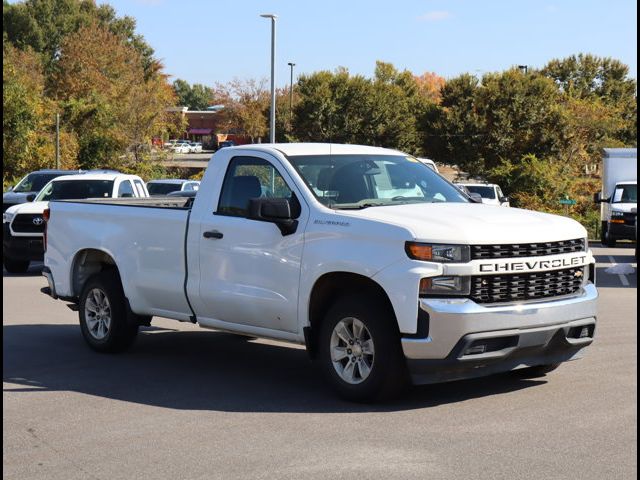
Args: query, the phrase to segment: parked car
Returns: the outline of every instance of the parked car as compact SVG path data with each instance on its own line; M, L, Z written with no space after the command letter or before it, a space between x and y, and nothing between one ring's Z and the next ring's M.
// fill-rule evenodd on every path
M501 189L497 184L483 183L460 183L456 186L463 186L471 194L479 194L482 198L482 203L490 205L509 207L510 205L509 199L504 195Z
M40 190L51 180L59 176L78 174L78 171L58 170L39 170L28 174L24 177L14 186L10 188L7 192L3 193L3 212L15 205L32 201Z
M201 153L203 149L202 144L201 142L190 142L191 149L191 153Z
M43 213L51 200L66 200L71 199L133 197L140 198L149 196L143 181L139 176L121 174L117 172L103 171L99 173L88 172L74 175L58 176L45 185L37 195L32 203L28 203L12 206L3 213L3 265L10 273L21 273L27 270L31 261L42 261L44 252L43 247L43 234L44 228Z
M219 150L209 163L196 198L167 197L117 202L109 200L50 203L44 273L49 287L44 292L75 305L84 341L95 351L116 352L130 347L141 325L149 325L153 315L196 323L203 327L303 344L338 393L351 400L368 401L398 393L410 378L415 383L435 383L517 370L520 377L545 375L566 361L580 357L593 340L597 313L594 257L587 244L587 229L567 217L517 209L493 208L476 204L431 169L396 150L352 145L291 143L254 145Z
M179 140L173 139L171 140L170 140L163 144L166 149L172 149L178 141Z
M147 182L147 188L150 196L155 196L166 195L172 192L181 191L197 191L201 181L181 179L162 179L160 180L154 180Z
M190 143L186 142L178 142L174 144L171 148L174 153L191 153L191 147Z
M232 147L236 145L234 141L223 141L218 143L218 149L220 149L228 147Z

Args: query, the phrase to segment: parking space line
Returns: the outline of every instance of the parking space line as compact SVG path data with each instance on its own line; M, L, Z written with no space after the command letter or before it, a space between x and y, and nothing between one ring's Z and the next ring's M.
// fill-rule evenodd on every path
M623 286L629 286L630 284L628 280L624 274L618 274L618 276ZM611 264L616 264L615 259L612 257L614 256L609 255L608 258Z

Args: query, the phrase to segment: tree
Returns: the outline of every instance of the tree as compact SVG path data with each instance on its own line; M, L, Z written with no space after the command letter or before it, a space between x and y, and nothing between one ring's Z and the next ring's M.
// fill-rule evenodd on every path
M158 67L153 55L153 50L146 42L143 37L135 33L135 20L130 17L117 17L114 8L107 4L97 5L93 0L28 0L12 4L3 1L3 33L10 42L20 49L30 48L34 51L43 55L45 72L50 73L55 69L63 40L66 36L92 24L97 23L119 37L136 51L141 59L146 76L152 74Z
M416 120L424 115L430 102L420 95L420 90L414 76L408 71L399 72L389 63L377 62L374 78L368 79L360 75L351 76L346 69L340 68L333 72L324 71L300 77L296 88L299 98L294 109L294 124L293 133L296 138L306 141L323 141L375 145L401 149L411 153L419 153L421 142Z
M472 174L484 174L501 164L503 160L518 159L527 154L532 154L543 157L557 156L561 148L562 135L566 127L560 106L561 96L551 80L534 72L525 75L515 68L504 72L485 75L480 85L475 77L465 74L447 83L442 92L441 110L425 125L427 142L423 148L436 157L459 165Z
M212 104L213 96L213 90L210 88L201 84L195 84L192 86L184 80L178 79L173 82L173 88L177 98L178 105L187 107L191 110L204 110Z
M140 144L148 142L152 134L160 134L169 123L167 108L176 102L172 91L166 82L166 77L156 73L146 80L142 58L133 47L122 41L121 37L98 25L93 24L65 37L61 45L59 63L53 81L56 97L63 109L65 122L73 129L79 140L79 164L85 168L118 166L125 151L132 147L137 154Z
M266 135L268 131L268 121L267 123L270 95L266 88L266 79L257 80L253 79L245 80L235 79L227 84L217 84L214 95L216 102L226 105L221 115L221 124L225 125L229 132L244 134L250 137L252 142Z
M39 57L29 49L22 51L5 42L3 46L3 182L21 175L26 171L46 167L51 168L55 166L55 142L53 131L56 110L54 102L44 96L44 78ZM76 168L75 156L77 152L77 144L74 136L63 131L61 137L61 167Z

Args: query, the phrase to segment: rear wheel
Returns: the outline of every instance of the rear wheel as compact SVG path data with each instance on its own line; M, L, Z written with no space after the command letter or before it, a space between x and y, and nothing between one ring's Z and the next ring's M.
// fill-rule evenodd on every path
M138 323L128 317L126 301L119 276L115 270L107 270L93 276L87 281L80 296L79 309L79 319L82 333L85 340L93 350L103 352L119 352L128 348L135 340L138 330Z
M338 300L328 312L321 327L319 341L319 360L326 379L341 397L351 401L366 402L392 397L398 394L408 383L406 364L400 343L400 337L393 314L386 305L373 301L367 297L347 297Z
M515 370L512 373L521 378L535 378L542 377L551 372L557 369L561 365L559 362L554 364L542 365L530 367L523 368Z
M25 261L17 260L5 257L3 259L3 264L6 270L10 273L26 273L29 267L30 261Z

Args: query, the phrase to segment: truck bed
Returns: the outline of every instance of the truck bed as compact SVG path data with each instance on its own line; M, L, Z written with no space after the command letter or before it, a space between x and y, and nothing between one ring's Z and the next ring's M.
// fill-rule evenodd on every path
M110 256L118 266L133 312L188 319L190 312L184 289L186 273L186 236L190 211L191 198L178 197L95 199L49 202L50 218L47 228L48 241L47 260L62 296L77 296L68 281L72 276L71 268L80 251L88 249L100 251Z

